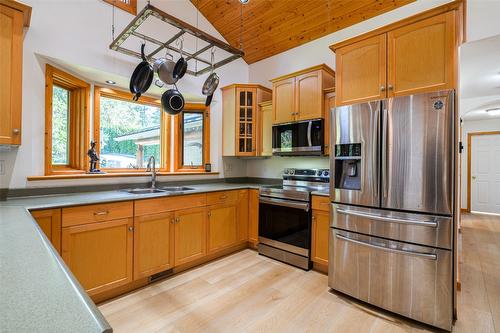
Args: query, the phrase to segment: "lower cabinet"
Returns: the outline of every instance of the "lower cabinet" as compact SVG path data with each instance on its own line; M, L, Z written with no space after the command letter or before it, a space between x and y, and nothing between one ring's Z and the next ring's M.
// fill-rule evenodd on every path
M212 253L219 250L232 246L238 243L238 218L237 205L233 203L211 206L208 207L208 253Z
M62 257L72 272L89 295L94 295L128 283L132 281L133 249L133 218L128 218L113 220L66 227L62 228Z
M34 217L37 223L46 236L51 242L53 246L59 254L61 251L61 209L48 209L46 210L41 210L31 211L32 216Z
M249 224L249 234L248 238L251 243L255 246L258 242L258 234L259 212L259 190L255 189L251 189L249 192L249 212L248 217L249 221L248 226Z
M190 262L204 257L207 253L207 207L202 207L200 208L194 208L175 211L174 222L174 265L176 266Z
M316 263L324 265L328 265L329 235L329 213L324 211L317 210L313 210L312 215L312 247L311 260Z
M174 266L174 224L175 220L173 211L172 212L160 213L135 217L134 224L134 279L146 277L169 269Z

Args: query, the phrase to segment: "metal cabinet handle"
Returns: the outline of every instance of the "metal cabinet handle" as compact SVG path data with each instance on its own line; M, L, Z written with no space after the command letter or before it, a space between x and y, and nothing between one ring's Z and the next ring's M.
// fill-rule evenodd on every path
M180 218L178 216L176 219L176 223L179 223L180 222Z
M220 199L223 199L221 200L227 199L227 195L222 195L221 197L220 195Z
M13 130L13 134L19 134L20 132L21 131L17 128L14 128Z
M309 211L309 203L302 203L286 200L272 198L264 197L260 197L258 202L273 205L281 206L285 207L292 208L300 209L305 211Z
M416 225L421 226L432 227L436 228L439 224L435 221L421 221L413 220L388 217L360 212L340 209L337 209L337 212L341 214L354 216L367 218L375 220L384 221L388 222L395 223L410 225Z
M383 91L381 92L385 91L386 87L385 89L385 86L382 86L380 87L380 91Z
M361 241L352 239L338 234L337 233L335 234L336 238L337 238L345 241L354 243L359 245L377 249L382 251L391 252L404 255L408 255L422 258L432 260L437 260L437 255L432 253L425 253L395 249L390 248L383 246L375 245Z
M94 215L97 216L101 216L109 214L109 212L107 209L106 211L94 212Z
M389 84L388 86L388 90L393 90L393 85Z

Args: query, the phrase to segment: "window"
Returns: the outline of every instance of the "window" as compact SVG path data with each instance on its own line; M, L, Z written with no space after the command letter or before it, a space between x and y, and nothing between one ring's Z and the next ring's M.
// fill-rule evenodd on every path
M104 1L117 7L133 15L137 15L137 0L104 0Z
M204 170L204 163L209 163L210 150L209 149L209 109L202 104L186 104L184 111L174 118L175 124L175 128L179 131L176 135L176 141L175 145L176 149L175 157L175 171L185 171Z
M95 87L94 136L100 160L99 167L108 171L122 171L145 170L149 156L154 156L158 168L165 170L169 167L168 145L170 129L169 116L160 110L159 101L142 96L139 102L132 102L132 96L128 93L110 89Z
M90 85L83 81L48 64L46 70L45 141L45 175L72 173L84 173L88 166L86 153L89 142L89 120L88 107L90 100Z

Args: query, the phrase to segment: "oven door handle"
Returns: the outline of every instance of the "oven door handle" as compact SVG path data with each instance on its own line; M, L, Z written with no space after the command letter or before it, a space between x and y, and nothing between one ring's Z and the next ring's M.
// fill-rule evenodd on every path
M408 255L422 258L432 260L437 260L437 255L432 253L426 253L410 251L396 249L390 248L383 246L376 245L369 243L349 238L336 233L335 234L336 238L348 242L354 243L359 245L376 249L388 252L391 252L404 255Z
M419 226L432 227L436 228L439 224L435 221L421 221L413 220L388 217L360 212L357 212L349 210L337 209L337 212L344 215L348 215L367 218L375 220L384 221L388 222L395 223L410 225L415 225Z
M259 200L260 203L275 205L291 208L294 208L302 210L308 212L310 208L309 203L304 203L296 202L288 200L279 199L264 197L260 197Z

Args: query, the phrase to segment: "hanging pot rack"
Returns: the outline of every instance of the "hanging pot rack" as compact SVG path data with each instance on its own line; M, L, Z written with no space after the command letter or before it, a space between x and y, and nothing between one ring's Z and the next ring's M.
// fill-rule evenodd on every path
M142 40L153 44L157 46L151 53L147 54L147 58L153 61L155 60L154 56L163 50L169 50L178 53L182 51L172 44L186 33L207 43L207 45L192 53L182 50L186 60L194 59L199 63L207 65L199 69L191 70L189 69L185 72L196 77L210 72L212 68L210 60L204 59L201 55L205 52L211 49L221 49L230 54L226 57L213 64L213 69L218 68L235 60L244 56L244 52L216 38L193 26L175 17L168 14L148 3L127 26L113 41L109 46L112 50L141 59L141 54L138 52L122 46L122 45L129 37L133 36ZM136 30L151 16L152 16L180 30L166 41L163 42L139 32Z

